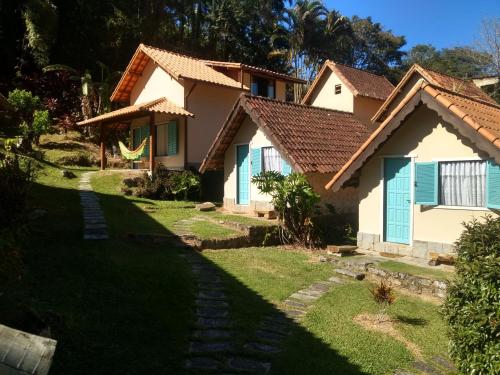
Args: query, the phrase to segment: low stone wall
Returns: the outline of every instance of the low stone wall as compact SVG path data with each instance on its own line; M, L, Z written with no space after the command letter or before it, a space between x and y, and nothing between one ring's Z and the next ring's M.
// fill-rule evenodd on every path
M417 258L430 259L435 254L454 254L454 247L450 244L427 241L414 240L412 246L401 244L385 242L380 242L380 235L367 233L358 232L357 237L357 244L360 249L379 252L383 252L401 255L409 256Z
M330 259L334 266L358 272L364 272L368 279L376 281L385 280L395 287L405 289L413 293L428 295L442 299L446 297L447 285L444 281L408 274L408 273L389 271L378 268L373 260L365 260L357 259L355 257L350 260L345 259Z

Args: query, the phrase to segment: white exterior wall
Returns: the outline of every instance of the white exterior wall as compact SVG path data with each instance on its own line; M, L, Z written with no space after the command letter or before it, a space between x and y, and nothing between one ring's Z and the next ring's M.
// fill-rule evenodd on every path
M422 105L410 116L379 150L375 153L361 170L359 190L359 232L378 235L383 239L383 191L382 164L384 156L412 156L415 162L425 162L449 160L469 160L488 159L487 155L478 151L470 142L456 132L452 125L446 123L434 112ZM413 241L423 241L447 244L452 244L463 230L462 222L471 220L475 217L479 219L487 213L497 214L487 209L470 209L465 207L453 208L412 205L413 212L411 218L414 227L410 229Z
M312 106L327 108L337 110L353 113L354 111L354 96L347 86L343 83L337 75L329 69L329 71L325 73L321 80L316 87L316 89L310 100ZM335 85L341 84L341 93L336 95L335 94Z
M178 81L157 65L150 59L141 76L136 83L131 91L130 100L130 105L143 103L157 99L165 96L169 101L184 109L184 89L183 84Z

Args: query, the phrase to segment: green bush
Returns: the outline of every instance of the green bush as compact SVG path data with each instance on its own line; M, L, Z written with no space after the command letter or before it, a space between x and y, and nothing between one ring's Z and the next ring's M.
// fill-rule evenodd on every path
M458 255L456 266L457 275L450 285L448 295L444 305L444 313L449 326L451 342L451 356L455 361L460 372L464 374L500 374L500 219L487 215L482 223L476 220L464 224L465 230L455 244Z
M128 178L123 180L122 192L127 195L133 195L145 198L162 200L187 199L196 200L198 196L200 187L200 180L199 176L190 171L179 171L171 170L159 165L151 176L147 172L142 177Z
M316 205L320 202L320 197L313 189L304 174L294 173L284 176L277 172L270 172L263 172L252 178L252 183L255 183L260 192L271 195L274 207L278 214L283 241L300 244L309 247L314 247L318 245L319 241L313 225L312 218L316 210Z
M338 212L335 209L332 205L326 205L328 212L317 215L312 218L313 224L318 235L321 241L321 245L324 246L335 244L336 245L352 245L356 244L357 218L355 214Z
M30 162L22 162L17 155L10 156L0 153L0 260L0 286L4 282L15 278L20 269L20 254L18 248L18 244L19 240L23 235L26 228L26 216L29 191L35 176L34 168Z

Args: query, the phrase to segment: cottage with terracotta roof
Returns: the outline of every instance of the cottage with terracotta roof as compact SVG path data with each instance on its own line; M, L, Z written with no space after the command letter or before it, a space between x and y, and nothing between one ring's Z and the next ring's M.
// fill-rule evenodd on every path
M409 71L374 116L372 120L381 124L349 159L325 187L335 192L346 186L359 186L359 221L358 246L363 249L427 258L453 251L453 244L463 230L462 223L491 214L495 216L500 213L500 107L471 81L463 80L414 65Z
M305 174L313 187L321 196L322 202L332 204L340 211L351 212L357 209L357 190L348 186L335 192L325 190L324 185L349 159L370 134L370 127L355 118L352 113L275 100L243 94L233 108L211 147L200 169L202 173L213 170L224 170L224 207L229 210L239 212L271 211L270 196L261 194L255 185L251 183L251 178L263 171L278 171L285 175L293 171Z
M155 163L160 163L169 168L182 169L190 167L198 168L221 127L228 113L242 92L286 100L286 85L303 84L302 80L264 69L243 64L203 60L140 44L132 58L111 97L111 101L123 105L121 109L79 122L80 126L98 126L101 130L101 169L106 168L105 147L111 133L121 126L131 129L131 148L136 149L146 138L147 144L141 157L133 163L136 168L154 168Z
M381 76L359 69L340 64L327 60L322 67L302 101L303 104L349 112L365 123L370 124L370 120L391 93L394 87L385 77Z

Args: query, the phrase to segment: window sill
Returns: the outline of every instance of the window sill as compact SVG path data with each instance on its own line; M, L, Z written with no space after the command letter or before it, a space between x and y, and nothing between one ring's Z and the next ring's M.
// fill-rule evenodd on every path
M440 209L460 210L479 211L488 211L490 210L486 207L479 207L459 206L454 206L440 205L436 205L438 206L433 206L433 208Z

